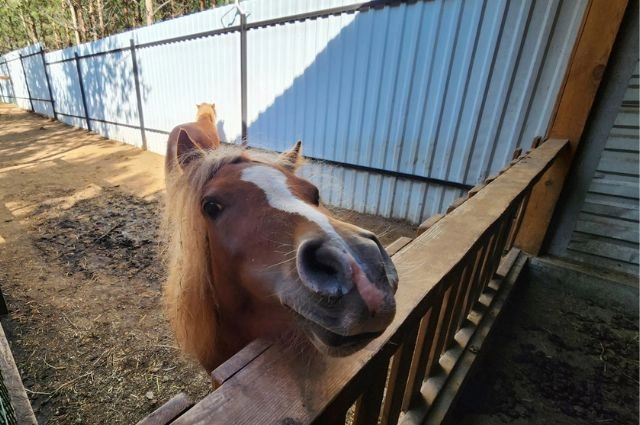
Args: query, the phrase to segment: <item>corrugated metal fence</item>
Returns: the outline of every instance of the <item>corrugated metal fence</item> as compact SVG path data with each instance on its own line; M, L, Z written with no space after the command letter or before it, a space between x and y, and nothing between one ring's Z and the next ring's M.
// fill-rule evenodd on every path
M168 21L64 50L42 53L37 45L2 56L0 70L12 79L0 83L1 99L115 139L164 153L167 132L176 124L193 120L196 102L215 101L219 115L218 127L223 138L231 142L246 137L250 146L282 151L298 139L304 140L306 156L325 161L311 164L302 173L318 183L327 204L416 222L441 211L465 190L507 164L515 147L527 147L535 136L545 134L588 1L525 1L490 0L376 1L371 2L282 0L277 2L243 1L240 9L228 6Z

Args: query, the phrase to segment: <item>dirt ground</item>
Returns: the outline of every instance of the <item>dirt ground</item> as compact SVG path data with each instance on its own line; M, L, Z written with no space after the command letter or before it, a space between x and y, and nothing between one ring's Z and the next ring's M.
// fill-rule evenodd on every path
M158 256L159 246L157 231L160 218L163 189L163 157L97 136L6 105L0 105L0 286L11 312L2 322L35 413L41 424L130 424L138 421L181 390L197 401L210 391L210 380L200 368L180 355L169 332L161 307L161 287L165 271ZM337 210L338 215L382 235L382 244L388 244L400 236L412 236L416 228L402 223L393 223L372 217Z
M516 289L496 328L487 352L482 354L483 360L478 366L478 374L463 391L451 424L488 425L511 424L518 425L539 424L571 425L594 424L635 425L639 424L638 407L639 399L638 295L629 288L611 288L598 287L594 293L582 292L585 285L538 273L531 276ZM607 295L608 290L624 291L624 303Z

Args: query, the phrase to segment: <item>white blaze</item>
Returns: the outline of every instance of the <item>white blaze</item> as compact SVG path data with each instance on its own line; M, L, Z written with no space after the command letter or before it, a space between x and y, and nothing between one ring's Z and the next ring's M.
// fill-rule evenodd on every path
M305 202L295 197L288 187L285 175L278 170L268 166L260 165L256 165L242 170L241 180L252 183L259 187L264 192L270 207L293 214L298 214L315 223L328 234L340 238L326 216Z

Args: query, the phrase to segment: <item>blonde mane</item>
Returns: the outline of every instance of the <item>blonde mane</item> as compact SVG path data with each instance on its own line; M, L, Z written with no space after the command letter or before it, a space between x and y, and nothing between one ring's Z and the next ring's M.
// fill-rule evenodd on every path
M226 147L205 152L197 151L184 169L173 170L166 178L167 187L163 231L167 238L166 263L169 271L164 293L165 308L178 343L183 350L197 359L204 365L217 364L212 349L216 340L216 330L218 322L216 297L211 274L209 249L206 227L206 221L201 212L201 196L205 185L221 167L241 156L241 150L235 147Z

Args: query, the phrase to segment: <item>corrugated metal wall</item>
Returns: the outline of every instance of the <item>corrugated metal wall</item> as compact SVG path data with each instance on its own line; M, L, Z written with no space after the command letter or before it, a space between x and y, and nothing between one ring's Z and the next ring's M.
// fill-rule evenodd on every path
M351 4L355 1L312 1L292 0L268 2L254 0L241 3L247 14L247 108L248 141L251 146L283 151L298 138L304 141L306 154L327 163L309 165L302 173L318 183L325 200L332 205L417 222L444 209L466 189L507 164L515 147L527 147L534 136L545 134L588 1L433 0L296 20L276 25L256 25L267 20ZM92 129L108 137L142 146L134 86L129 41L135 39L142 103L148 149L164 153L167 132L178 123L192 120L196 103L215 100L219 114L218 126L225 139L232 142L241 136L240 31L230 31L203 38L149 46L145 43L238 25L239 17L232 6L183 17L81 46L76 50L82 55L122 48L117 52L80 59L89 115L107 122L91 121ZM66 123L86 127L77 71L72 58L76 48L45 54L57 109ZM14 95L27 97L23 77L13 78ZM38 55L24 59L34 63L28 87L45 78L34 70ZM21 73L20 60L6 63L13 77Z
M639 150L640 146L639 115L639 70L637 65L630 81L614 125L609 134L606 144L577 221L572 237L565 255L569 258L584 262L637 275L639 270L639 192L640 188L639 173Z

